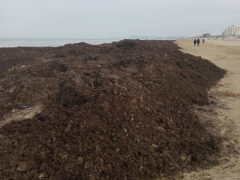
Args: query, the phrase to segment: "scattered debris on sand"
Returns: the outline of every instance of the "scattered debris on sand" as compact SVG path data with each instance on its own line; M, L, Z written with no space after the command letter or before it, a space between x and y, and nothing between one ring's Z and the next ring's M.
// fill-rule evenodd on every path
M20 110L16 109L13 109L12 112L3 117L3 119L4 120L0 121L0 128L13 121L20 121L28 119L30 119L35 118L33 117L41 113L42 109L42 105L40 104L36 104L38 105L34 105L34 106L27 109L26 109L27 107L21 106L19 107L24 109L25 110L19 109Z
M203 105L208 103L208 89L224 76L225 72L206 60L180 52L178 47L173 41L155 41L123 40L123 41L95 46L84 43L70 44L60 47L31 48L33 47L0 48L0 123L4 124L0 126L0 179L92 179L153 179L165 175L170 175L188 167L198 165L208 161L210 156L218 152L220 139L208 133L192 110L194 104ZM29 108L15 110L15 116L13 110L23 105ZM20 113L22 117L28 116L28 118L13 118ZM29 111L33 111L33 115L29 116Z

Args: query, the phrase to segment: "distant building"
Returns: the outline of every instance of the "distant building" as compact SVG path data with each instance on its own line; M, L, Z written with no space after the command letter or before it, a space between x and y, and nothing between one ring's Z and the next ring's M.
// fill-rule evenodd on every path
M211 34L209 33L204 33L203 36L203 38L210 38L211 36Z
M230 26L223 31L222 36L225 37L235 37L240 36L240 27L237 27L233 25L231 26Z

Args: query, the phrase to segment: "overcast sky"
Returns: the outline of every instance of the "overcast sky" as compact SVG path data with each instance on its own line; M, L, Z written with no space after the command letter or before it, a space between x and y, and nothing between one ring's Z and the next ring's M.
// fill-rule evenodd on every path
M220 34L226 26L234 24L240 26L240 0L0 0L0 37L5 38L84 38L99 38L126 37L135 35L142 36L157 36L161 37L172 36L191 36L201 34L202 31L207 31L213 34Z

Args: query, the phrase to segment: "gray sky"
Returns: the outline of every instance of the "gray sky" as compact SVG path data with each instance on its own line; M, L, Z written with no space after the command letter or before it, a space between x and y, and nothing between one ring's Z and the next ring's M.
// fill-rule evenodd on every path
M226 26L234 24L240 26L240 0L0 0L0 38L79 38L99 38L126 37L134 35L143 36L158 36L162 37L169 36L189 36L201 34L201 31L208 31L212 34L220 34Z

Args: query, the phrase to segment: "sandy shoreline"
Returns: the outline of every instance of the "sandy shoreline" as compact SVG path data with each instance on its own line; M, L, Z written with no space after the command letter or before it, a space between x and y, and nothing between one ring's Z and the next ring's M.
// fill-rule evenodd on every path
M209 110L215 111L212 113L203 113L199 116L203 119L206 118L205 116L212 121L212 123L216 125L215 129L212 129L212 132L219 132L220 134L225 140L223 144L223 149L221 153L221 157L219 160L220 164L216 166L209 169L203 170L199 169L193 172L184 174L183 177L184 180L202 180L206 179L217 180L234 180L239 179L240 175L240 154L239 156L240 147L239 143L240 139L240 114L239 110L240 104L240 86L239 82L240 76L240 40L208 40L205 44L198 47L194 47L192 41L188 40L183 40L176 43L181 47L183 52L189 53L209 60L221 68L225 69L227 72L226 76L213 88L210 90L209 95L216 99L216 107L205 107Z

